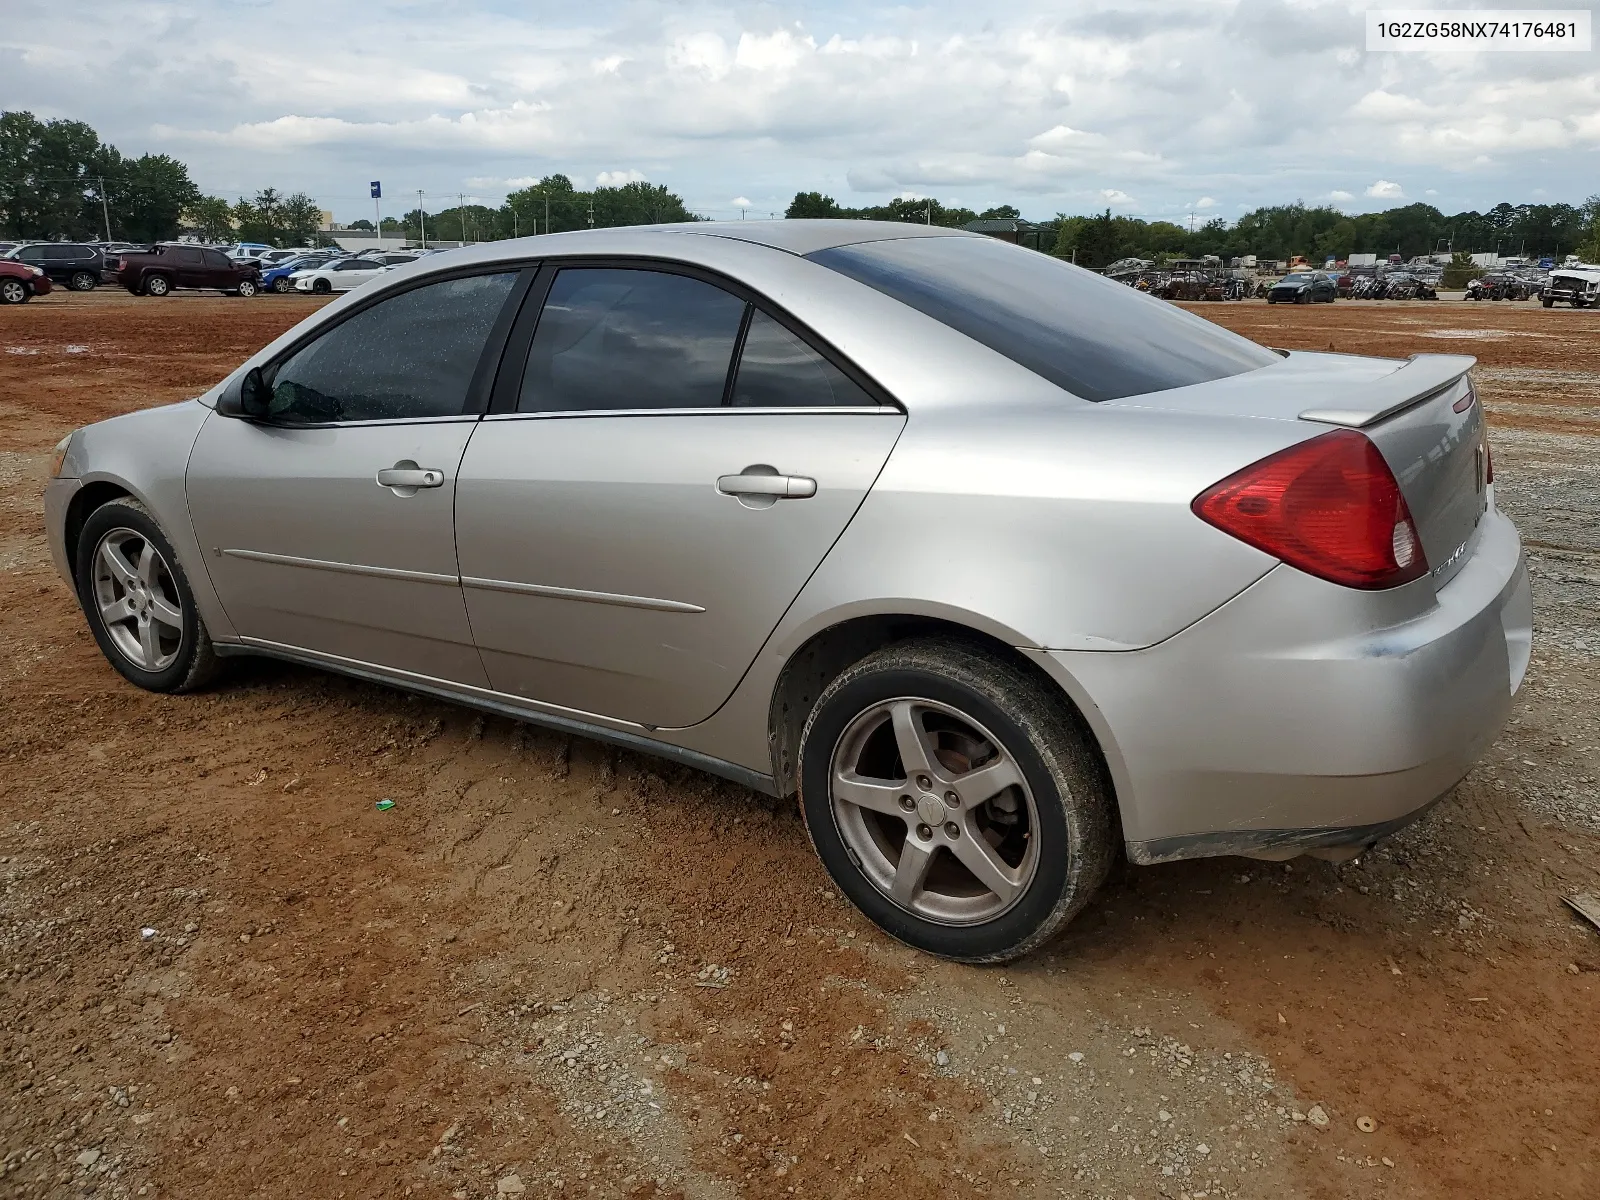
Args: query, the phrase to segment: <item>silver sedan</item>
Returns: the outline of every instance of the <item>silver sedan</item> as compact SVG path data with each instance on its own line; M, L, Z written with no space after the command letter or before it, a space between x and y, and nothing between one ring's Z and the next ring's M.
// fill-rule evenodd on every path
M1139 865L1207 855L1348 857L1410 820L1454 787L1502 726L1530 657L1531 602L1518 533L1495 506L1484 420L1465 357L1417 356L1405 361L1269 350L1163 302L1042 254L961 232L894 224L789 221L586 231L491 244L421 259L319 310L199 398L82 428L63 441L46 502L50 546L109 662L137 686L173 693L201 687L228 655L273 655L654 753L799 802L816 851L842 891L895 938L964 962L1003 962L1036 947L1086 905L1120 851Z

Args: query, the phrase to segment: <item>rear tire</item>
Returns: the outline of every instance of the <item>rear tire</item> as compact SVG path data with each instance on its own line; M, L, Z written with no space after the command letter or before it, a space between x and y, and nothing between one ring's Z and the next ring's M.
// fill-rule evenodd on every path
M86 520L76 547L75 574L79 599L94 637L110 664L130 682L149 691L174 693L196 690L216 676L220 667L208 633L198 613L191 587L171 543L143 505L130 498L119 498L96 508Z
M145 294L150 297L159 298L167 296L171 290L171 282L163 275L151 275L145 281L143 289Z
M26 303L31 297L32 291L22 280L9 277L0 280L0 303L11 305Z
M1002 963L1041 946L1086 905L1108 873L1116 853L1117 827L1109 785L1094 740L1061 694L1017 665L960 641L939 638L887 646L848 668L823 690L809 717L800 743L800 805L813 845L832 879L866 916L893 937L928 953L968 963Z
M69 280L69 286L73 291L84 292L94 291L99 281L95 274L85 271L80 271L72 274Z

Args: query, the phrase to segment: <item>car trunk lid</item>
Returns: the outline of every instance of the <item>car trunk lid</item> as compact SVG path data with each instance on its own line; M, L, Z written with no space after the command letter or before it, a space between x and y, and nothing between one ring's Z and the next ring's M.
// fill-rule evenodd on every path
M1327 353L1286 352L1283 362L1232 378L1109 403L1116 405L1259 419L1310 422L1320 426L1356 428L1373 440L1397 478L1415 522L1436 586L1444 586L1470 557L1476 530L1487 505L1485 435L1482 408L1468 373L1477 360L1467 355L1415 355L1404 361Z

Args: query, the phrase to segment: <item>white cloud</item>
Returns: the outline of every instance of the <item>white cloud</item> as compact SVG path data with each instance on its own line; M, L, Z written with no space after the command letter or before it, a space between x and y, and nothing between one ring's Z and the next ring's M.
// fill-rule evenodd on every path
M601 171L597 175L595 181L597 187L619 187L628 183L646 181L648 177L645 173L635 168L624 170Z
M1592 161L1600 146L1600 65L1591 55L1402 56L1362 54L1347 0L1214 0L1175 11L1169 0L1119 0L1110 9L1021 0L978 17L954 0L892 6L804 5L799 23L766 6L706 0L683 6L594 0L583 6L409 3L351 0L339 11L352 28L383 28L381 37L283 43L282 29L314 27L327 5L313 0L183 0L182 4L129 5L126 0L25 1L8 7L0 40L0 106L87 120L125 153L170 153L183 158L204 190L231 196L266 186L309 191L342 218L366 211L365 179L382 178L394 194L509 189L558 171L580 181L625 174L668 179L694 208L718 209L729 192L751 190L760 209L782 208L797 189L885 197L907 190L982 207L1007 198L1032 216L1087 209L1133 192L1151 212L1184 210L1194 195L1234 195L1245 208L1335 192L1344 181L1452 172L1451 202L1479 209L1529 199L1533 183L1572 203L1592 191ZM1394 184L1364 198L1379 204L1404 199Z
M734 208L747 209L753 206L751 200L743 196L737 196L728 203Z
M1430 188L1426 189L1424 194L1430 196L1436 196L1440 193L1435 189Z
M1100 189L1099 194L1107 204L1120 205L1131 205L1137 202L1132 197L1122 190L1111 188Z
M1337 203L1342 203L1350 201L1354 198L1353 194L1345 190L1335 189L1329 193L1330 199Z
M1365 195L1372 198L1388 200L1396 200L1404 198L1403 190L1400 184L1384 179L1378 179L1366 189Z
M1203 196L1194 203L1194 208L1198 210L1203 210L1212 208L1217 206L1218 202L1213 198L1209 196Z

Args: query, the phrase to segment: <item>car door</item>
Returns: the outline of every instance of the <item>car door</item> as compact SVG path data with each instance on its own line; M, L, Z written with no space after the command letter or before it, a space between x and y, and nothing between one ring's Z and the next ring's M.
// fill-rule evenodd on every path
M347 291L359 286L382 272L382 265L367 261L352 260L335 265L332 269L331 279L335 290Z
M333 326L319 328L262 372L272 400L265 419L247 420L215 414L205 422L190 458L186 487L192 521L219 597L232 623L248 642L315 652L346 662L376 664L427 678L483 687L487 682L468 624L457 571L453 519L458 466L486 397L488 381L519 295L533 275L503 270L426 282L355 309Z
M853 516L903 428L904 415L830 352L819 349L801 329L727 284L665 266L601 265L546 269L537 287L548 290L542 308L532 303L508 346L491 413L475 434L463 462L457 496L458 557L472 627L492 684L498 690L557 706L663 728L705 720L727 699L779 619Z
M227 290L237 286L237 271L227 256L218 251L206 249L201 251L203 275L207 287Z

